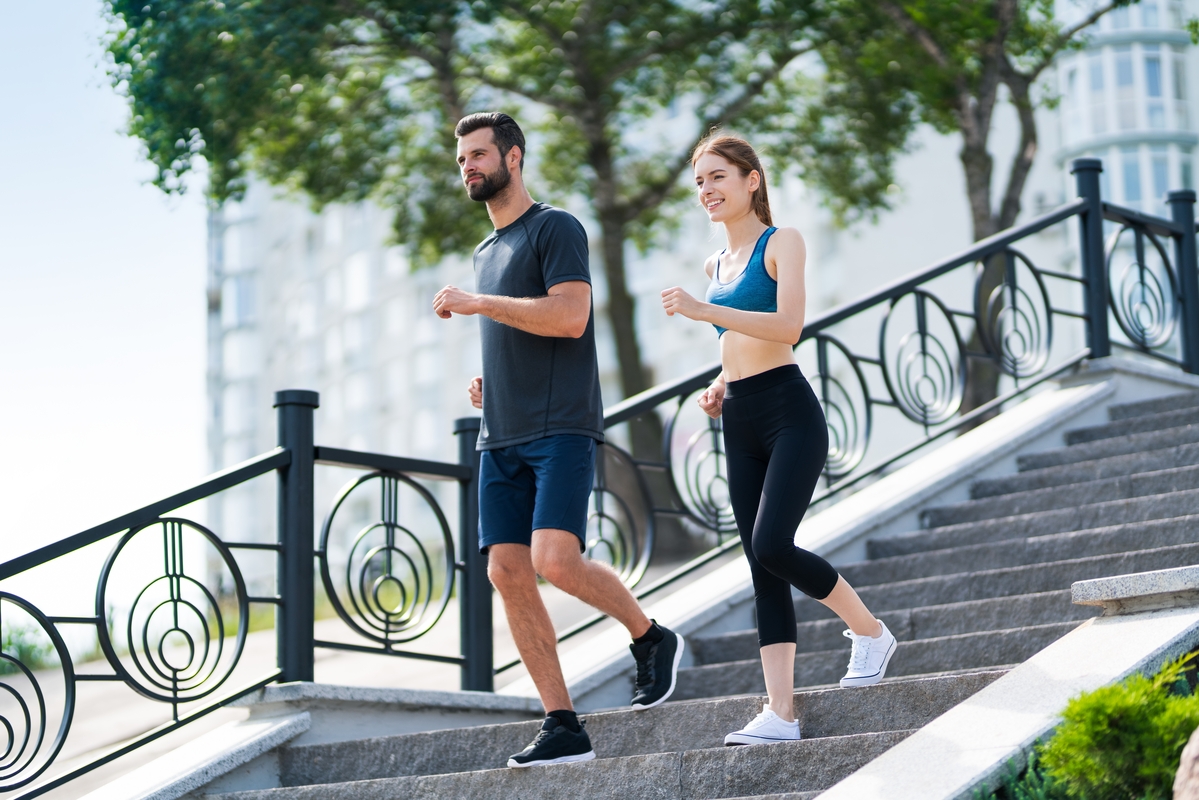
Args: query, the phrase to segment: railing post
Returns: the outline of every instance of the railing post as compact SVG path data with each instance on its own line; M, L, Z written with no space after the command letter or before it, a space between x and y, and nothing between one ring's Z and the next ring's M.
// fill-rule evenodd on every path
M319 393L306 390L285 390L276 392L274 405L278 410L278 444L291 453L291 463L280 472L278 499L278 542L281 547L278 557L277 582L281 602L276 612L277 661L283 682L314 680L314 411L319 405Z
M1184 368L1188 373L1199 374L1199 268L1196 251L1195 216L1196 192L1188 189L1169 192L1168 197L1173 221L1181 226L1185 233L1175 237L1175 260L1182 298L1182 319L1183 323L1182 354Z
M460 561L464 566L458 589L460 620L461 651L465 659L461 676L462 690L494 691L492 589L487 574L487 558L478 550L479 490L478 482L480 455L476 448L480 427L480 420L477 416L455 419L454 432L458 436L459 463L471 468L472 476L469 482L460 486Z
M1108 289L1103 238L1103 217L1099 175L1102 170L1102 163L1099 159L1081 158L1073 160L1071 172L1075 175L1078 196L1088 204L1085 212L1079 217L1080 227L1080 247L1082 274L1086 281L1085 298L1085 308L1088 316L1087 327L1087 342L1091 359L1109 356L1111 351L1108 329Z

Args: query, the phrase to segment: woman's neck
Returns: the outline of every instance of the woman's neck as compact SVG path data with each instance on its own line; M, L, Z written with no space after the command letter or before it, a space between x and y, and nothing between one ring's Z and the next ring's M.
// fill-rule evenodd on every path
M767 228L752 211L735 220L727 221L724 224L726 230L727 246L728 252L733 253L741 252L743 248L752 248L756 243L758 239Z

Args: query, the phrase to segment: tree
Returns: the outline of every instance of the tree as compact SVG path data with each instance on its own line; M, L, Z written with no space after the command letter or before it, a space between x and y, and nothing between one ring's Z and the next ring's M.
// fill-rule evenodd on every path
M307 0L303 5L279 0L109 0L114 83L128 96L132 113L130 132L142 140L164 191L182 191L184 175L198 156L208 160L213 201L239 196L251 171L306 192L316 205L372 197L394 210L396 235L420 265L472 248L490 229L484 210L467 200L454 169L453 124L467 112L502 106L536 122L540 184L556 199L577 196L588 200L598 226L622 391L627 397L650 387L634 325L635 305L625 281L627 243L646 248L674 224L678 201L690 194L680 181L693 147L714 125L732 125L768 133L781 166L804 159L803 126L787 129L771 121L794 116L794 106L812 93L794 62L817 45L820 16L817 0L719 0L702 4L665 0L633 4L623 0L447 0ZM656 416L633 425L634 453L649 457L658 451L660 436ZM885 205L888 174L860 184L849 205L868 208ZM685 116L683 133L658 137L658 123L669 106ZM847 169L862 153L847 150L828 161ZM877 160L874 172L888 173L890 151Z
M830 120L857 120L866 137L884 147L906 147L911 125L903 130L903 136L884 139L889 122L874 115L878 105L887 103L910 108L915 119L942 133L961 136L960 160L964 174L975 242L1013 225L1021 210L1021 197L1039 145L1035 109L1056 101L1053 91L1037 85L1046 70L1065 49L1081 46L1086 30L1110 10L1136 0L1104 2L1073 24L1064 25L1054 16L1054 0L846 0L832 3L819 51L827 70L824 110ZM994 202L995 161L990 144L994 115L1002 98L1016 110L1020 136L1003 184L998 204ZM972 366L963 414L997 396L998 372L987 361ZM811 175L831 198L856 198L858 173L828 171ZM987 295L1003 278L999 261L986 266L980 291ZM976 330L969 349L983 349Z

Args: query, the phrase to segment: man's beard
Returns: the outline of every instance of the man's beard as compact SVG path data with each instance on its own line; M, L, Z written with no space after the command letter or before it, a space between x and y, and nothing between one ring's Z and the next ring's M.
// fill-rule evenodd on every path
M484 174L481 180L472 184L467 184L468 195L472 200L482 202L488 201L509 186L511 179L510 170L502 160L497 170L490 174Z

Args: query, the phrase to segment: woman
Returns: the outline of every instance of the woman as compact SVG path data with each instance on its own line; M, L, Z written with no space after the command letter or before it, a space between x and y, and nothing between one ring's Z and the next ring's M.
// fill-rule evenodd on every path
M870 685L880 681L897 644L891 632L869 612L852 587L823 558L794 546L794 535L810 501L828 454L826 422L818 401L796 363L793 348L800 338L805 312L804 268L806 255L803 237L793 228L773 228L764 172L753 148L741 138L711 135L697 146L691 158L700 202L713 222L724 225L728 246L704 262L710 285L703 303L676 286L661 292L665 313L714 324L719 338L723 371L697 401L712 418L722 417L731 502L754 584L760 648L768 700L762 712L743 729L725 736L726 746L800 739L799 726L793 711L793 674L797 635L791 585L825 604L847 624L852 646L849 670L840 683L844 687Z

